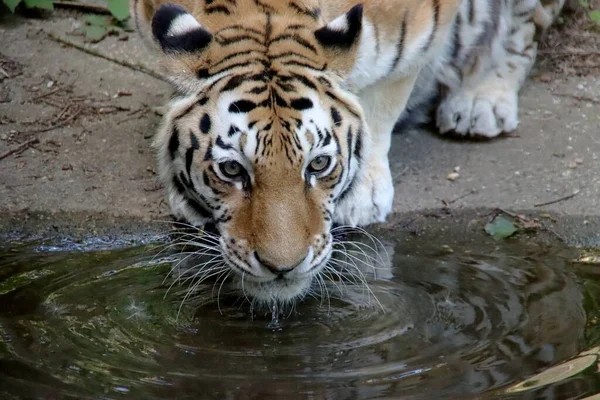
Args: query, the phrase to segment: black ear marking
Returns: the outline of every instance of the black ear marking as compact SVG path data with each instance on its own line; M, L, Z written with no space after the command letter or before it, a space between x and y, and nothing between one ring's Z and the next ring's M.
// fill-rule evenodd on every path
M326 47L337 47L347 49L353 46L360 34L362 26L363 4L357 4L345 14L335 19L323 27L315 31L314 34L319 43Z
M195 52L200 51L206 47L212 39L211 33L206 30L195 20L193 16L180 6L170 3L164 4L156 11L152 20L152 31L154 36L165 52Z

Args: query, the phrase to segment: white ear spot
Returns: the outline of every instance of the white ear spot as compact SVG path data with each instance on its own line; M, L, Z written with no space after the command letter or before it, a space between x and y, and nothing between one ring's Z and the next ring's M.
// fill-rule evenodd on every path
M349 28L347 16L345 14L338 17L329 23L327 25L327 29L328 28L332 31L340 32L341 33L345 33L347 32Z
M167 36L174 36L181 35L194 30L201 26L194 17L190 14L186 13L178 16L173 20L171 24L167 33Z

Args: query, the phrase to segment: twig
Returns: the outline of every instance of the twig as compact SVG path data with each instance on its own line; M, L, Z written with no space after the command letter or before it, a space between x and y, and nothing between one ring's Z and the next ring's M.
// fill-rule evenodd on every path
M477 193L477 190L474 190L474 189L452 200L441 199L441 202L445 205L443 206L447 207L464 198Z
M39 143L39 139L35 138L33 138L23 143L16 147L5 152L1 154L0 155L0 160L4 159L13 154L21 152L33 145Z
M541 207L554 204L560 202L568 200L576 196L579 192L579 189L571 194L554 200L542 203L534 204L534 207Z
M83 45L72 42L59 37L51 33L48 33L48 37L53 40L67 46L72 47L93 56L98 57L117 64L135 71L143 73L163 81L167 81L166 78L159 74L142 66L133 64L123 60L119 60L105 55L93 49L91 49Z
M49 92L42 94L31 99L30 101L36 101L51 95L60 91L64 88L61 87L59 87L52 90Z
M98 14L105 14L110 15L110 11L106 7L84 3L76 1L64 0L54 0L53 3L55 7L70 9L73 9L90 12Z
M0 66L0 73L6 77L4 78L10 78L9 74Z
M600 104L600 100L591 97L578 95L566 93L552 93L553 95L561 97L573 98L579 101L585 101L597 104Z
M68 118L63 121L59 124L44 128L33 130L20 132L20 134L25 134L40 133L49 131L60 128L66 125L75 119L81 112L81 110L79 110L76 112Z

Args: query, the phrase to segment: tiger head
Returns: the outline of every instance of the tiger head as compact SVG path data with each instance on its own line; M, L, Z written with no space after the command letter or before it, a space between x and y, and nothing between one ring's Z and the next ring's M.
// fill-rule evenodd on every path
M194 225L214 223L219 232L219 247L225 261L241 282L247 295L264 302L288 302L306 294L313 279L328 261L332 252L332 228L336 207L360 177L361 167L369 146L369 136L357 98L343 85L356 57L361 28L362 6L358 5L328 23L322 22L318 9L294 9L294 2L240 0L234 8L231 1L206 1L204 6L194 6L193 15L179 5L164 4L152 13L152 31L165 56L164 62L176 92L154 144L157 150L159 174L167 190L173 214Z

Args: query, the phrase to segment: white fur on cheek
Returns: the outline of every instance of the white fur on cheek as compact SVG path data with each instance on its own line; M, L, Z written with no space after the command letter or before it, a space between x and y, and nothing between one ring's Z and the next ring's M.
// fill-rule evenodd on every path
M174 36L184 34L197 28L201 26L191 14L182 14L174 19L169 28L167 35L170 36Z

